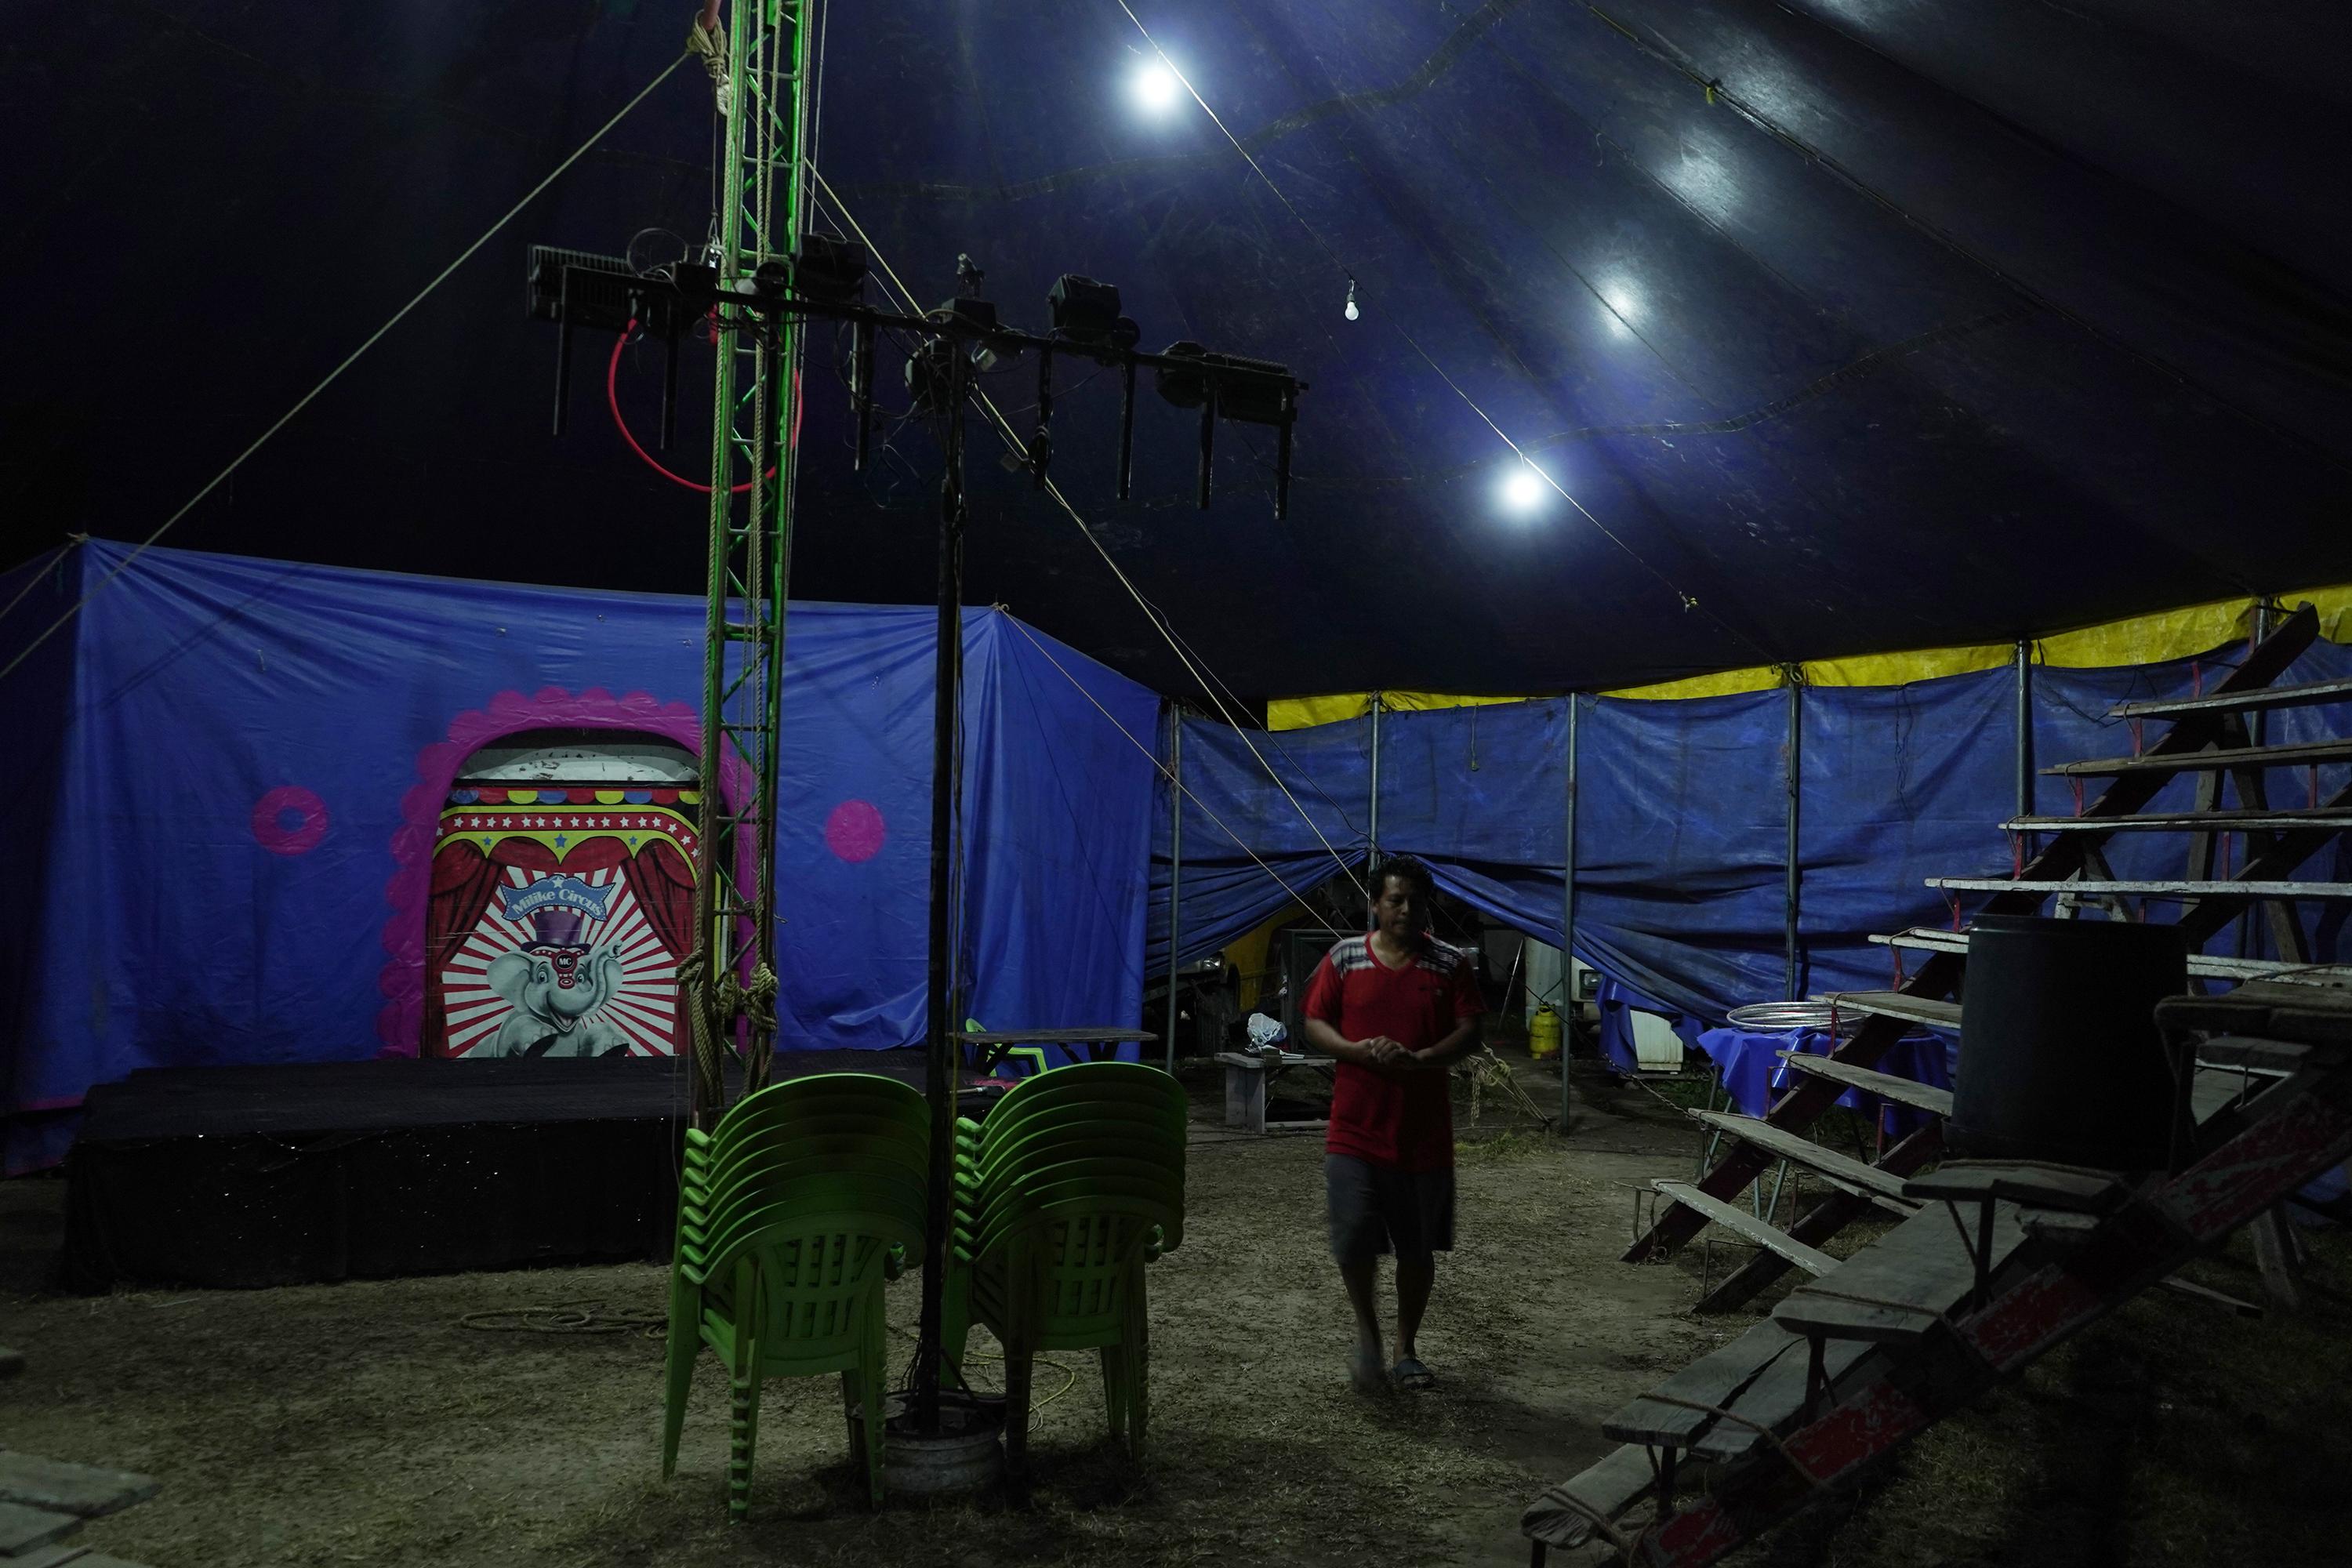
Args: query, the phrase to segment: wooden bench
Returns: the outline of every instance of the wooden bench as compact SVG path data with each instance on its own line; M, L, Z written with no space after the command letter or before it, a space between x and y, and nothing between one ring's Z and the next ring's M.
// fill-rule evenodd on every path
M1896 1215L1908 1216L1916 1205L1904 1200L1903 1178L1826 1148L1800 1135L1760 1120L1730 1113L1694 1110L1687 1113L1695 1119L1749 1144L1814 1173L1833 1186L1880 1205Z
M1802 1243L1747 1209L1711 1196L1689 1182L1658 1179L1651 1184L1657 1192L1673 1201L1690 1206L1715 1223L1817 1277L1838 1266L1836 1260Z
M1778 1053L1793 1069L1836 1081L1890 1101L1948 1119L1952 1104L1951 1091L1919 1083L1915 1080L1809 1053L1783 1051Z
M1548 1489L1522 1513L1522 1535L1550 1547L1567 1549L1581 1545L1601 1531L1600 1521L1615 1521L1644 1499L1656 1496L1659 1474L1649 1450L1639 1445L1625 1445L1568 1480Z
M1227 1051L1218 1053L1216 1058L1224 1068L1224 1125L1256 1133L1267 1131L1266 1107L1273 1080L1283 1071L1318 1060L1303 1054L1270 1048L1255 1052ZM1273 1123L1277 1130L1300 1131L1326 1126L1327 1122L1319 1120Z
M1694 1459L1721 1460L1738 1456L1762 1439L1756 1427L1778 1431L1797 1420L1807 1409L1807 1340L1772 1322L1763 1322L1667 1379L1658 1388L1635 1398L1602 1424L1603 1435L1621 1441L1646 1444ZM1830 1346L1820 1367L1823 1378L1832 1383L1861 1360L1870 1347L1852 1342ZM1728 1411L1737 1420L1726 1420L1717 1411Z

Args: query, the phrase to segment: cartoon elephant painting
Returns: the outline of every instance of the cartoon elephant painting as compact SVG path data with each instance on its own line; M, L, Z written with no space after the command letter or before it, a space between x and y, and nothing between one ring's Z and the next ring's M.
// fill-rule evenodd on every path
M627 1051L629 1038L609 1020L593 1015L618 991L623 974L619 952L609 946L584 952L579 948L536 946L501 954L487 966L486 984L514 1007L494 1037L470 1054L494 1058L519 1056L592 1057Z

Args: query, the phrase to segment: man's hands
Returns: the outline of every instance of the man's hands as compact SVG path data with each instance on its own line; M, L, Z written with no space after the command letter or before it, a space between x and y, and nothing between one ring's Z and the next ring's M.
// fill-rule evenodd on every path
M1378 1037L1357 1043L1365 1065L1398 1070L1448 1070L1453 1058L1436 1047L1416 1051L1388 1037Z
M1361 1066L1391 1071L1445 1070L1460 1052L1458 1048L1449 1049L1462 1031L1425 1050L1413 1051L1391 1037L1381 1036L1357 1041L1348 1040L1326 1020L1307 1019L1304 1027L1307 1042L1328 1056Z

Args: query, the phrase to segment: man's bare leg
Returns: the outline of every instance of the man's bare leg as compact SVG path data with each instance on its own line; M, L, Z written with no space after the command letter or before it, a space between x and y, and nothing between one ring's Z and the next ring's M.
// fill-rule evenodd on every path
M1370 1356L1377 1365L1381 1355L1381 1333L1377 1313L1376 1296L1377 1255L1370 1254L1339 1263L1339 1268L1356 1320L1358 1353Z
M1435 1271L1433 1258L1425 1257L1416 1260L1399 1257L1396 1270L1398 1303L1398 1361L1416 1360L1416 1337L1432 1291Z

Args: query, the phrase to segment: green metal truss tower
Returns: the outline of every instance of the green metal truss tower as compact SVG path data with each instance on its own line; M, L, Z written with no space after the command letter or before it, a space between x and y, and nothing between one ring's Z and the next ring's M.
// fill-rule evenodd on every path
M725 1107L723 1061L731 1042L740 1040L746 1093L765 1084L775 1044L775 830L802 329L790 316L715 311L719 345L714 375L699 819L700 847L694 951L682 973L681 1001L693 1022L692 1110L695 1124L708 1129ZM803 156L810 131L806 76L810 0L737 0L727 23L723 52L713 32L698 24L697 45L711 75L720 121L719 198L709 255L723 285L792 266L804 216Z

